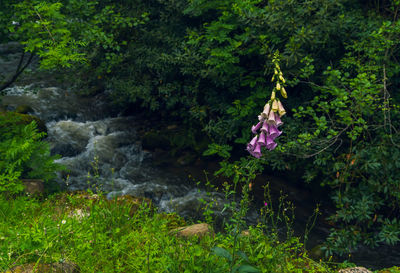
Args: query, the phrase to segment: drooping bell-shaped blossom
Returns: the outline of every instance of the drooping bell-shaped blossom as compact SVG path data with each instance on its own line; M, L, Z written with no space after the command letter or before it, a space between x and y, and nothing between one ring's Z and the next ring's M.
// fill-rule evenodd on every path
M268 124L276 124L275 115L276 114L272 111L270 111L268 118Z
M279 136L280 136L282 132L278 130L276 125L270 124L269 127L269 135L270 135L272 139L274 139Z
M257 134L258 129L259 130L263 123L262 121L259 121L257 125L253 125L251 130L253 134Z
M262 154L261 151L261 145L257 143L253 151L252 155L257 158L260 158Z
M278 127L282 125L283 123L280 118L279 114L276 114L275 112L275 119L277 128Z
M264 107L264 109L262 113L261 112L261 116L265 119L267 119L270 112L270 103L268 102Z
M265 121L264 120L263 125L261 129L262 132L268 133L268 123L269 122Z
M274 139L270 136L272 135L267 135L266 142L266 148L269 150L273 150L277 145L274 141Z
M286 112L281 102L279 100L278 105L278 112L281 117L286 114Z
M270 109L270 101L269 101L265 104L264 108L264 112L269 113Z
M259 121L263 121L266 119L261 115L262 114L258 115L258 119Z
M272 143L271 144L266 146L267 149L269 150L273 150L277 147L277 143L274 142Z
M258 138L258 136L256 136L249 142L247 147L251 149L252 150L254 150L255 145L256 146Z
M261 133L258 139L257 143L261 146L266 146L266 136L264 132L261 132Z

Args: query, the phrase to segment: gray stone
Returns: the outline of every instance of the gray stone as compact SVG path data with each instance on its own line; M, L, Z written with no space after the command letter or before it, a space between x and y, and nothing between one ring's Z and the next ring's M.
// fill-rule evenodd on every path
M373 273L364 267L351 267L353 268L348 268L339 270L338 273Z

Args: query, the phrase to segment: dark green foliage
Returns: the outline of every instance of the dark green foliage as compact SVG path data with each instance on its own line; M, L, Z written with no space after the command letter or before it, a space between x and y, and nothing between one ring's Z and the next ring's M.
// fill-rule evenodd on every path
M55 171L63 169L59 164L54 163L54 160L58 158L57 156L50 156L50 149L48 144L42 140L45 133L39 133L36 128L36 123L33 121L27 125L21 122L20 116L9 113L0 113L0 192L17 193L23 190L21 178L32 178L43 179L46 183L55 178Z

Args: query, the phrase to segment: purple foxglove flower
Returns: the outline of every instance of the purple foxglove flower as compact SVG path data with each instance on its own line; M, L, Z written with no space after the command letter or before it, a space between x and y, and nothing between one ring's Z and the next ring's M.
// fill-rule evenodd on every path
M283 123L281 120L279 115L277 114L275 114L275 118L276 124L277 127L281 126Z
M276 114L272 111L270 111L268 118L268 124L276 124L275 115Z
M264 107L264 109L262 113L261 112L261 116L265 119L267 119L270 111L270 106L269 101Z
M251 130L253 134L257 134L257 130L260 129L261 125L262 127L263 122L260 121L257 125L253 126L255 125L253 125Z
M258 120L262 122L266 119L263 117L261 116L263 115L258 115Z
M266 146L266 147L268 150L272 150L276 148L277 147L277 143L273 142L271 144Z
M268 150L272 150L278 145L274 142L274 138L271 135L267 135L266 142L266 147Z
M266 121L265 120L261 129L262 132L268 133L268 122Z
M261 133L257 142L260 146L266 146L266 139L265 132L261 132Z
M275 149L275 148L277 144L275 143L273 138L269 135L268 137L267 135L267 148L268 150L272 150Z
M269 124L269 133L272 139L274 139L279 136L280 136L282 132L278 130L276 125L271 124L270 126Z
M264 109L263 113L264 112L266 112L268 114L270 110L270 102L269 101L265 104Z
M248 149L249 148L252 150L254 150L254 146L255 147L257 142L258 136L255 136L250 142L248 145Z
M259 158L260 158L262 154L261 153L261 145L259 145L258 142L252 154L254 157Z

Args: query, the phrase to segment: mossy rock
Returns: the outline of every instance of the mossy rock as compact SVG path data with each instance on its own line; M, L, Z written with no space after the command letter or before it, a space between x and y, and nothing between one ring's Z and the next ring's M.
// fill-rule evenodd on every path
M28 105L19 105L15 110L16 113L24 114L28 114L30 112L34 112L34 110Z
M377 272L378 273L400 273L400 267L395 266L390 268L384 269L383 269Z
M310 257L316 260L322 259L324 257L324 253L322 247L322 245L317 245L313 247L309 252Z
M15 112L8 112L17 117L18 117L20 121L17 123L27 125L31 123L33 121L35 121L37 126L38 131L41 132L47 133L47 128L44 121L43 121L39 118L35 116L26 114L23 114Z
M47 128L44 121L43 121L39 118L35 116L31 115L24 114L18 113L14 113L19 116L20 116L23 123L24 124L28 125L29 124L33 121L35 121L37 126L37 128L39 132L43 132L47 133Z
M33 120L36 123L38 131L41 132L47 133L47 128L45 122L43 121L39 118L35 116L31 115L8 111L1 111L1 108L0 110L0 114L3 115L8 116L10 125L14 122L17 124L21 124L26 125L30 124Z

